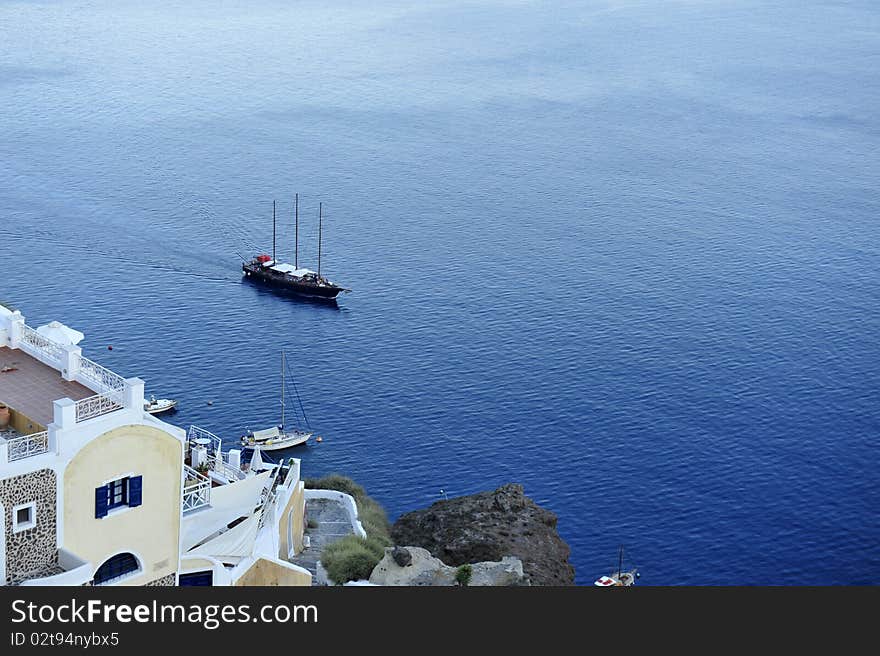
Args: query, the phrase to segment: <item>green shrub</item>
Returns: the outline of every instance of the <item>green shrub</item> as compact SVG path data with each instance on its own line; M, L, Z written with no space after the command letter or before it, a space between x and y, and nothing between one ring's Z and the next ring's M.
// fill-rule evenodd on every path
M361 523L368 535L384 536L390 538L390 523L383 508L376 503L373 499L367 497L356 500L358 507L358 515Z
M368 533L367 538L363 540L365 547L372 553L377 554L379 561L384 555L385 548L393 546L391 539L385 536L379 535L372 535Z
M468 586L470 582L473 572L471 564L463 564L457 568L455 578L456 583L460 586Z
M364 488L356 483L350 478L335 473L316 479L308 478L304 480L304 487L307 489L326 489L339 491L350 495L356 499L367 496Z
M321 557L321 562L331 580L338 585L354 580L368 579L375 567L384 555L384 548L375 543L351 534L327 546L323 551Z

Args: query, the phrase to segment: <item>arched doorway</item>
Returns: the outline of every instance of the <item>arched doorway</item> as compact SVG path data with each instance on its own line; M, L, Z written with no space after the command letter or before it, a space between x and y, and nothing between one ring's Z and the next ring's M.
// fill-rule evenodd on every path
M125 552L114 555L103 563L95 573L93 579L94 585L105 585L127 577L130 575L142 571L137 557L131 553Z

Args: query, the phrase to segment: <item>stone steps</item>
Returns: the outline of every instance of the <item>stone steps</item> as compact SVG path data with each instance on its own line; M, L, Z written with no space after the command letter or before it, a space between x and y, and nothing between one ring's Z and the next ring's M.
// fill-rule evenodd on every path
M324 547L354 533L346 510L339 501L331 499L306 499L306 515L309 521L317 522L317 528L307 528L304 533L310 539L310 546L289 561L310 571L313 578L313 584L317 584L317 565Z

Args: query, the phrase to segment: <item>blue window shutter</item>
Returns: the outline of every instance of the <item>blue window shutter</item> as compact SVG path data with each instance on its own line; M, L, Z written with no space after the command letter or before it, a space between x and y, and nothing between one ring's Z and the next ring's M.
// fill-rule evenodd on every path
M100 519L108 515L108 504L109 486L106 485L95 489L95 517Z
M142 502L142 476L134 476L129 478L128 487L128 506L133 507L140 506Z

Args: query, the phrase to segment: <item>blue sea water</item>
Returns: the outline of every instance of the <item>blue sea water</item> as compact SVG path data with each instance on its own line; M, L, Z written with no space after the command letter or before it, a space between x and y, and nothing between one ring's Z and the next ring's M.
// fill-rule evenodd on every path
M0 297L20 307L33 326L56 318L86 332L85 352L123 375L144 377L149 392L182 400L174 423L202 425L233 442L243 429L278 421L279 351L286 350L310 423L325 440L296 451L308 476L337 471L353 476L395 516L440 499L519 481L536 501L556 512L581 585L609 571L622 543L647 584L859 584L880 582L880 476L878 221L880 214L880 9L875 2L785 1L381 2L207 1L81 2L0 2ZM239 256L271 248L271 201L279 200L279 256L292 259L294 191L301 199L301 264L315 266L318 201L325 203L323 272L354 290L332 307L290 300L241 280Z

